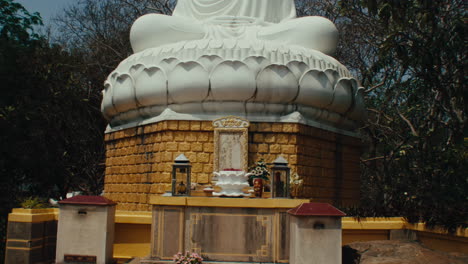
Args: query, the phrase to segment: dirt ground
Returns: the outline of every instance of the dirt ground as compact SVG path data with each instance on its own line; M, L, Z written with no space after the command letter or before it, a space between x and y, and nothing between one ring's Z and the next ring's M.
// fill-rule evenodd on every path
M348 245L343 248L343 264L468 264L468 255L457 253L446 253L429 249L417 242L413 242L393 240L386 240L384 241L354 242Z

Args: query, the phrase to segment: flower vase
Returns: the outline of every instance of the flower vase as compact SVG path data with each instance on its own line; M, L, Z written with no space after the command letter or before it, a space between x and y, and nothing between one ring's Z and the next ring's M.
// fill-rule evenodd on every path
M255 178L253 181L253 186L255 197L260 198L262 197L263 191L263 179L259 178Z
M298 188L299 190L299 185L292 185L291 190L291 197L293 198L297 198L298 196L299 191Z

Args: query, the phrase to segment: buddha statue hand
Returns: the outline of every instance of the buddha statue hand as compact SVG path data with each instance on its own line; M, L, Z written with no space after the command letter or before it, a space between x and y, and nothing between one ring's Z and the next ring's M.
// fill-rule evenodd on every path
M206 20L205 23L211 25L216 25L228 27L235 27L248 26L253 25L260 24L260 20L250 17L229 16L224 16L220 17L214 17Z

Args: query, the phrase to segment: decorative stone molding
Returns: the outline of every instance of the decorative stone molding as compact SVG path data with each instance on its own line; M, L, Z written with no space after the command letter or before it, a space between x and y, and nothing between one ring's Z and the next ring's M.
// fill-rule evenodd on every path
M220 118L213 121L213 127L218 128L248 128L250 125L249 121L245 119L240 118L238 117L230 116L228 117Z

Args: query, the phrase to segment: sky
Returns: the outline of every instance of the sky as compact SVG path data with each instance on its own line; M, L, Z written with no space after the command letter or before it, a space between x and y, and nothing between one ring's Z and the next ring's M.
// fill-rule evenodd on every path
M40 13L43 19L44 25L48 25L52 17L61 12L64 8L78 0L16 0L14 1L21 4L31 13L36 12Z

